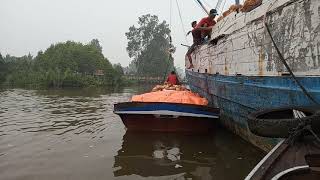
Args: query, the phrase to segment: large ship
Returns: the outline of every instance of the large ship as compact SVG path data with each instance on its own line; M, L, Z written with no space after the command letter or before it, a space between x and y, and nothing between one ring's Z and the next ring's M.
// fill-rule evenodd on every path
M252 134L248 128L247 117L251 112L267 108L273 108L285 106L313 106L320 102L320 0L262 0L262 4L249 12L235 11L222 19L213 27L210 42L198 46L192 54L194 68L186 70L186 75L190 88L208 99L212 106L220 108L221 112L220 122L226 127L258 147L267 151L271 149L279 140L274 138L263 138ZM291 76L283 61L284 59L295 76L296 80ZM190 66L187 58L186 58L186 67ZM276 47L280 49L280 53L276 52ZM285 58L280 59L279 53ZM302 91L301 86L306 90Z

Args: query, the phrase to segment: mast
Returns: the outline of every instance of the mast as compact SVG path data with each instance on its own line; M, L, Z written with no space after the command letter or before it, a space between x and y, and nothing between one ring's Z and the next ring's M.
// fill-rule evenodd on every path
M200 0L197 0L197 1L203 10L209 15L209 12L204 6Z
M202 0L196 0L203 10L209 15L209 12L205 7L201 1ZM216 3L216 8L214 9L218 10L219 9L222 2L222 0L218 0L217 5ZM235 4L238 5L240 4L240 0L235 0Z

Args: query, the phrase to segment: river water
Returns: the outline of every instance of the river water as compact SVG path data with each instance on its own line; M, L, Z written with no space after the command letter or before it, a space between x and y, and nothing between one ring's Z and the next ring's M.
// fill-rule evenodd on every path
M118 116L113 113L113 103L126 101L134 94L147 91L149 87L131 87L111 91L99 89L34 90L14 89L0 90L0 180L69 180L73 179L82 180L137 179L219 179L228 180L243 179L246 175L264 155L261 151L234 135L220 128L216 128L215 132L206 135L143 133L128 133Z

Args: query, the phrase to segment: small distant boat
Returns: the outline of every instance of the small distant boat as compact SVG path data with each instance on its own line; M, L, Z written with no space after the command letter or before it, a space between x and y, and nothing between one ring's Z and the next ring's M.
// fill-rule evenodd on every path
M263 110L252 114L248 116L249 128L254 134L262 136L274 138L277 137L287 138L280 141L256 166L248 175L245 180L320 180L320 141L319 137L320 131L320 119L319 108L311 109L313 108L278 108L276 109Z
M213 127L214 122L219 118L219 109L206 106L176 103L158 102L127 102L123 103L119 103L114 105L114 113L120 116L124 124L129 131L143 131L166 132L206 132L210 131Z

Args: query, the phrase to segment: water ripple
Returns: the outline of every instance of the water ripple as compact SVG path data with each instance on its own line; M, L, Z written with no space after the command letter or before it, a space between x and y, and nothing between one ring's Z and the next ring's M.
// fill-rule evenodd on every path
M1 99L0 106L0 136L13 135L18 133L31 133L52 132L53 135L65 135L63 134L84 135L94 137L99 136L99 134L106 130L111 123L112 119L107 117L112 117L112 104L119 101L126 101L132 94L126 92L127 96L115 94L111 96L112 95L96 95L92 97L78 96L64 96L62 92L58 92L57 94L49 93L48 94L31 90L14 89L1 92L0 95Z

